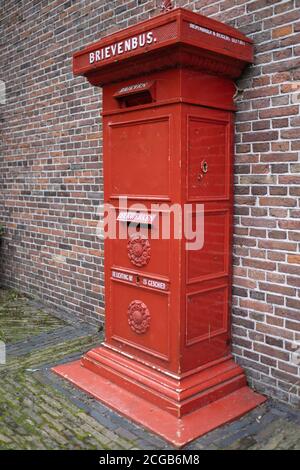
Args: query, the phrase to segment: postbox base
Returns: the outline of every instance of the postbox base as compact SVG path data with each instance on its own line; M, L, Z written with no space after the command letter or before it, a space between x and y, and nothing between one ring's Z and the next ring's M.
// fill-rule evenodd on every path
M152 431L168 441L176 447L181 447L214 429L238 418L264 402L267 399L248 388L241 368L232 361L228 361L183 379L180 383L180 389L175 388L179 381L165 377L159 372L152 372L144 366L136 363L132 369L129 363L125 374L125 363L131 361L118 355L119 362L111 367L111 359L116 353L102 347L88 353L82 360L58 366L53 369L55 373L71 382L109 407L133 421ZM148 370L147 379L143 372L143 368Z

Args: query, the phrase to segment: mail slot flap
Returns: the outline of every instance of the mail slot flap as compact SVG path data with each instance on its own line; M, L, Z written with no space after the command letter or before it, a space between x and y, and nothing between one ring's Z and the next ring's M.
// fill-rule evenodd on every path
M114 94L114 98L118 101L121 106L124 107L136 106L149 103L155 101L155 95L156 81L147 81L145 82L141 82L130 85L123 87Z

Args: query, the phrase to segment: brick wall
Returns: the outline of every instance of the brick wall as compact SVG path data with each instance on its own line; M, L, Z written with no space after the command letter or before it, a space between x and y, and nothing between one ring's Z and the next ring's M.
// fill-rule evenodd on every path
M102 249L95 235L96 213L102 189L101 128L99 117L101 106L101 90L92 87L83 78L74 78L71 69L71 53L107 34L154 15L154 0L93 0L62 1L5 0L1 20L1 78L7 85L7 104L0 107L2 132L0 184L0 218L6 225L6 235L2 249L3 259L1 282L38 296L49 303L93 321L103 313ZM236 358L246 368L251 384L269 395L300 406L300 374L293 354L293 343L300 340L300 231L300 161L300 125L299 108L293 88L300 79L300 0L286 1L257 0L177 1L177 5L184 6L237 27L255 41L256 49L255 65L248 70L240 81L237 101L235 189L236 198L235 213L233 340Z

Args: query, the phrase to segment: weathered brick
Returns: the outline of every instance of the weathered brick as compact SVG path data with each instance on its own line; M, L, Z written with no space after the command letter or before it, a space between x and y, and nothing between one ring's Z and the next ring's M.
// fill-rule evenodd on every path
M292 288L281 285L274 284L268 283L264 283L260 282L259 285L259 287L262 291L271 292L288 296L295 296L296 292L296 290Z
M257 343L258 344L254 344L254 350L260 353L270 357L288 361L289 359L289 353L286 352L282 350L277 349L273 347Z
M280 107L277 107L259 111L259 117L262 119L279 117L286 116L297 115L299 111L299 106L284 106Z
M297 251L297 243L292 243L283 241L267 240L263 240L258 242L258 247L260 248L274 250L293 251Z
M243 261L243 265L246 266L258 269L269 270L271 271L276 269L276 264L274 263L264 261L260 260L252 259L244 259Z
M300 322L294 322L287 320L285 326L286 328L291 330L300 332Z
M73 52L102 37L155 14L153 0L110 2L106 0L95 0L91 9L80 2L56 2L55 9L50 1L37 8L30 0L19 2L16 15L15 1L7 0L3 14L5 28L1 53L4 65L1 75L9 87L9 108L3 107L2 131L5 135L0 180L0 222L5 224L7 232L1 253L5 262L0 281L41 296L50 303L62 305L64 309L81 318L98 321L104 314L103 251L95 234L96 217L95 210L102 196L102 129L100 116L102 93L88 84L84 78L73 78L70 59ZM290 305L298 305L299 296L294 292L298 286L299 268L297 245L300 241L299 212L299 162L300 138L299 103L293 102L294 84L300 80L300 47L299 0L279 2L268 0L245 1L239 0L178 0L177 6L184 6L238 27L252 38L255 44L255 64L246 71L239 84L241 91L237 100L235 162L235 268L233 305L239 308L239 301L247 300L259 303L240 309L250 317L240 328L244 330L253 344L264 340L264 335L254 331L254 322L286 328L297 322L296 307L287 307L285 295L289 295ZM245 366L266 389L272 378L262 378L275 363L267 353L249 352L251 345L247 342L235 347L236 354L247 358ZM260 310L262 304L276 308L276 317ZM277 379L287 391L290 385L289 376L282 376ZM275 392L283 399L290 399L291 393ZM277 285L287 294L276 295ZM264 291L259 283L268 284L268 290ZM257 371L251 366L256 363Z
M287 36L293 33L293 25L286 25L272 30L272 37L277 39L277 38L285 36Z
M288 191L284 186L270 186L270 196L286 196ZM286 236L285 237L286 239Z
M259 204L265 206L273 207L274 206L278 206L293 207L297 205L297 203L296 199L292 198L287 198L277 197L279 198L271 197L261 197L259 200Z
M284 162L297 161L298 159L298 155L295 151L294 153L279 153L261 154L260 158L262 162Z
M273 307L272 306L265 303L248 299L248 300L241 299L240 302L240 306L243 308L251 309L252 310L256 310L260 312L270 313L273 311Z
M284 297L272 294L268 294L266 297L266 299L267 303L279 305L284 305L285 302Z
M269 336L266 336L266 343L270 345L278 347L283 349L284 344L283 340L279 340L276 338L281 338L293 340L293 334L289 331L283 328L280 328L269 325L270 324L257 323L257 327L256 325L257 330Z
M285 260L285 254L283 251L282 253L274 251L268 251L267 254L267 259L271 261L279 261L284 262Z
M280 220L278 224L281 229L292 230L300 230L300 221L296 220Z

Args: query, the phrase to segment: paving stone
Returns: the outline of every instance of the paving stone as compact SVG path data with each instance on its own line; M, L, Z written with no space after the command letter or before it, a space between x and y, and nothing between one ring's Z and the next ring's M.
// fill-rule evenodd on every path
M76 322L70 316L44 309L41 303L8 290L0 289L0 332L5 323L5 335L9 339L7 364L0 367L1 392L0 399L0 449L81 449L100 450L141 449L145 450L160 449L175 449L162 439L114 412L51 372L51 366L79 358L84 352L99 344L101 338L95 326ZM300 449L300 411L270 399L266 404L237 421L214 431L190 444L187 449L201 450L233 449Z

